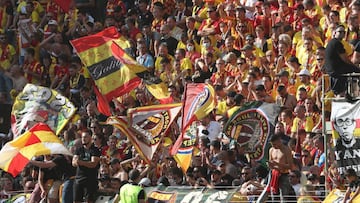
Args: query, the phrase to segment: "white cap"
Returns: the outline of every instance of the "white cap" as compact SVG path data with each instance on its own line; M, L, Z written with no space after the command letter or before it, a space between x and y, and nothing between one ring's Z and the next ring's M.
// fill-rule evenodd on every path
M57 27L58 24L56 20L49 20L48 23L48 25L56 25Z
M297 75L301 76L302 75L311 76L310 72L306 69L302 69Z
M142 185L147 187L151 186L151 180L149 178L145 177L146 178L142 178L138 184L138 185Z

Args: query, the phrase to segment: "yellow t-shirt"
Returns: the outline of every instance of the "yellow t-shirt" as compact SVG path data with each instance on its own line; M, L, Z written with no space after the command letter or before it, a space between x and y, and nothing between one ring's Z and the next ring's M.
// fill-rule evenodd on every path
M298 97L299 90L300 88L304 88L308 91L307 92L308 97L311 97L313 92L315 88L315 86L310 83L309 85L302 84L297 87L296 97L298 101L299 99L299 95Z
M305 118L305 122L300 120L297 116L295 119L294 117L293 124L291 130L292 133L296 133L298 130L299 129L303 129L307 132L311 132L314 126L313 119L311 117L307 117ZM300 127L299 125L300 123Z
M163 57L159 56L158 56L155 61L155 71L158 72L162 72L160 63ZM170 59L170 64L173 64L175 59L174 58L174 57L170 55L166 56Z
M8 44L5 49L6 50L0 49L0 56L3 56L4 53L4 55L3 60L1 57L0 62L0 66L7 70L9 69L11 65L11 61L12 61L14 56L16 55L16 51L14 47L12 45Z
M226 112L228 108L226 103L226 99L225 101L222 101L218 103L216 109L217 107L216 112L216 114L219 115L224 115Z
M45 12L44 8L42 7L40 3L36 1L32 1L34 5L34 12L36 12L40 15L41 13ZM16 8L17 13L26 13L26 6L27 2L25 0L21 2L18 5L17 10Z
M181 62L180 66L181 70L187 70L185 69L191 70L191 73L193 69L193 65L190 59L188 58L183 58L181 61Z

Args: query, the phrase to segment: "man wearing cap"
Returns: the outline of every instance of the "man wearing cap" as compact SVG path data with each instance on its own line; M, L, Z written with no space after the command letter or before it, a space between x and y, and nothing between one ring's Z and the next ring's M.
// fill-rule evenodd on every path
M53 34L57 32L58 30L58 24L56 20L49 20L47 25L44 28L44 39L48 38L49 37Z
M354 72L356 73L360 73L360 69L351 62L347 56L344 46L342 42L345 36L345 29L343 25L338 25L335 30L333 39L331 39L326 47L325 52L325 72L331 76L331 87L336 95L344 96L347 88L347 79L341 75Z
M269 103L273 103L275 102L273 98L269 95L267 93L265 89L264 85L260 84L255 87L255 91L253 91L253 94L256 100L257 101L261 101Z
M262 64L259 56L254 53L255 51L255 47L253 45L247 44L241 48L242 54L242 55L245 59L247 64L252 65L250 66L261 67L262 65Z
M145 201L146 197L145 192L142 187L137 184L140 180L140 172L136 169L132 169L129 173L129 183L126 184L121 187L120 192L120 193L115 196L114 201L115 202L121 201L121 203L145 203Z
M285 70L281 70L280 72L276 74L277 80L277 86L281 85L281 84L285 86L288 92L289 93L293 95L297 94L296 93L296 89L294 85L293 86L293 82L294 81L290 82L289 77L289 72Z
M305 88L307 92L308 97L311 97L313 92L315 88L310 82L311 75L309 71L306 69L302 69L298 74L299 78L300 76L300 80L301 84L298 86L297 90L297 94L296 94L297 96L300 88ZM298 97L297 99L299 99Z

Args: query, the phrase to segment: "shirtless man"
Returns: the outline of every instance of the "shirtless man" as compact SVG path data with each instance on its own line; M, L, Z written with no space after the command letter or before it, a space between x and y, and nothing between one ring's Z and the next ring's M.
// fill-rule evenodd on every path
M291 191L291 186L288 177L289 171L291 170L292 164L292 158L290 149L287 146L283 144L281 140L281 136L279 134L275 134L271 137L270 141L272 145L272 146L269 151L269 161L268 163L269 167L272 171L272 178L279 178L278 179L278 187L280 194L282 203L284 199L283 197L289 195ZM276 177L276 172L280 172L280 174Z

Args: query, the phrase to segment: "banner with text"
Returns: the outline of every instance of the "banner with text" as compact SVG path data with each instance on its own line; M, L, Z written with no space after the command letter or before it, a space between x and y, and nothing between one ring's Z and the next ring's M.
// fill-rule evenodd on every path
M360 101L353 103L346 102L342 101L333 101L332 106L331 119L335 158L339 172L342 176L348 168L353 168L360 176Z

